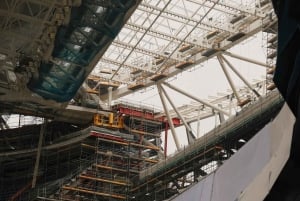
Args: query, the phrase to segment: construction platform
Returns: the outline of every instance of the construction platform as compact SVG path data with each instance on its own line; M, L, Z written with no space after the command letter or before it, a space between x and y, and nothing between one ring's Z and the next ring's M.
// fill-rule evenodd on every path
M102 123L88 131L89 137L81 143L80 172L61 183L61 187L53 193L47 185L43 186L43 191L39 195L39 200L137 200L165 200L177 194L195 182L197 182L215 170L244 144L255 135L255 133L274 117L282 106L282 99L278 93L274 91L245 108L230 119L194 142L189 146L184 148L170 157L164 156L160 138L160 134L165 128L164 122L159 119L153 119L148 110L139 113L137 108L129 107L125 110L124 105L115 106L115 114L100 115L98 119ZM126 114L129 110L131 115ZM140 114L144 114L142 118Z

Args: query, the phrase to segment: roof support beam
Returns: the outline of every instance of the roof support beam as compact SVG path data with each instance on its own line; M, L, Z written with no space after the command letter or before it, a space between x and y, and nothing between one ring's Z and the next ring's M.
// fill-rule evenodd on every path
M181 149L180 148L180 145L177 137L174 125L169 113L169 110L166 104L165 99L162 92L162 86L159 84L157 84L157 86L159 94L164 110L166 113L167 118L171 131L173 137L177 150Z
M260 97L261 96L251 85L236 69L234 67L225 57L220 54L219 57L227 63L227 64L236 75L250 88L257 97Z
M160 84L160 88L171 105L178 116L182 121L186 128L187 132L187 138L189 139L194 137L191 126L187 123L185 119L180 113L177 109L173 102L172 101L170 97L162 86ZM187 141L190 143L190 140Z
M114 77L118 72L124 63L128 60L129 56L133 53L134 49L139 45L140 41L142 41L144 37L147 33L147 32L148 31L144 32L142 36L139 39L131 50L128 54L126 58L124 59L122 63L119 67L114 73L111 78L112 80ZM165 5L161 12L158 14L152 22L148 29L150 29L157 20L168 6L171 2L171 0L169 0Z
M238 94L235 86L231 78L231 77L228 72L225 66L223 61L218 54L217 58L224 73L231 88L232 89L235 96L238 102L239 103L243 102L242 101Z
M224 54L233 58L234 58L248 62L261 66L271 68L273 67L268 65L268 64L261 62L248 58L229 52L225 51L221 53Z
M213 10L216 5L220 0L216 0L211 8L209 8L209 10L202 16L201 17L197 23L185 36L182 40L177 46L177 48L176 48L169 54L168 58L170 58L177 50L183 43L183 42L187 40L187 39L191 34L202 22L209 13ZM165 62L165 60L162 65L156 72L157 73L161 71L162 72L163 72L167 69L165 68L163 69L161 68L165 66L163 65Z
M230 115L225 111L218 107L212 104L198 98L193 95L186 92L166 82L163 82L163 84L176 91L186 96L203 104L204 105L209 107L215 110L228 116Z

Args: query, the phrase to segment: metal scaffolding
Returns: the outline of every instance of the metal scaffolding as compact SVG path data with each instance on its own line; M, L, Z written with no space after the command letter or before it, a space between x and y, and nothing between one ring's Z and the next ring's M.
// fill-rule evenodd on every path
M243 1L223 0L144 0L116 1L79 0L61 1L14 0L1 2L0 14L3 23L0 23L0 69L0 103L1 107L0 126L1 136L0 169L1 175L0 186L3 190L9 182L9 188L1 198L13 200L31 198L38 196L40 200L142 200L146 201L161 200L171 197L211 172L241 146L238 141L239 133L221 138L207 137L197 140L195 136L200 137L200 120L214 118L216 130L241 112L262 99L268 90L271 95L275 86L271 81L273 75L277 41L276 19L273 14L271 0L247 0ZM169 80L184 71L200 68L208 59L217 58L231 89L214 97L206 99L173 84ZM241 55L232 53L231 48L262 31L266 33L267 49L267 64ZM164 111L157 111L151 108L113 101L119 98L150 87L157 88ZM7 123L11 112L51 119L49 125L39 142L40 127L33 125L21 127L14 129ZM228 57L265 67L267 80L258 79L252 82L236 68ZM167 158L168 136L169 128L178 151L184 151L173 159ZM178 106L168 89L194 101ZM186 137L191 147L186 148L181 145L182 136L176 128L184 125ZM246 87L237 86L228 69L233 71ZM247 141L253 129L245 127L245 135L242 140ZM161 133L165 131L165 143L162 147ZM197 122L197 133L190 125ZM36 184L37 188L30 190L30 183ZM62 121L68 123L56 125L55 121ZM196 81L195 86L208 84ZM63 102L72 99L71 103ZM265 118L270 118L267 112Z
M130 189L138 176L139 172L155 164L164 158L161 146L161 141L160 136L166 124L163 117L155 118L155 111L150 109L129 105L121 103L112 106L112 112L100 113L96 114L93 129L89 132L89 136L81 145L81 152L80 173L62 185L59 191L49 196L49 199L66 200L126 200ZM179 125L178 120L174 118L175 125ZM41 194L40 199L44 196Z

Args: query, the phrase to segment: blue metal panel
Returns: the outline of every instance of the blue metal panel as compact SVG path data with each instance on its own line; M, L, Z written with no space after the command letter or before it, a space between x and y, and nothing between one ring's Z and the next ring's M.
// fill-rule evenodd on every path
M28 84L28 88L46 99L51 99L60 102L69 101L76 93L91 69L88 69L89 64L102 49L116 37L124 23L124 18L128 10L132 7L136 5L136 0L131 0L127 1L123 0L114 0L105 2L102 0L85 0L81 6L72 8L70 22L68 26L62 26L58 29L55 40L54 49L52 53L55 63L51 62L42 62L39 69L39 73L38 77L32 78Z

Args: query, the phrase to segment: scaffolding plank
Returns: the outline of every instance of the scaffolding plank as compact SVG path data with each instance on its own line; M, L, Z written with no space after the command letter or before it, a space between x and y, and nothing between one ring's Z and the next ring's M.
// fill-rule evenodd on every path
M156 60L154 62L155 65L160 65L162 62L163 64L164 58L156 58Z
M122 169L110 166L98 164L94 164L95 167L101 169L113 171L117 171L121 172L126 173L129 171L131 173L138 174L139 174L140 171L136 170L133 170L130 166L130 169L128 170L129 169L124 170L126 169Z
M276 57L277 53L277 51L275 51L273 52L268 55L267 54L267 58L272 59Z
M167 75L165 74L157 74L153 76L149 79L153 81L158 81L162 79L167 77Z
M80 175L79 178L84 179L92 180L95 181L109 183L117 185L126 186L130 186L130 184L125 181L113 180L105 179L97 177L94 177L86 175Z
M180 63L179 63L175 65L175 68L182 69L183 69L195 63L191 61L185 61Z
M200 55L207 57L208 57L214 54L219 50L213 48L211 49L209 49L205 51Z
M273 83L272 83L267 86L267 90L272 90L276 88L276 85Z
M181 51L181 53L186 51L192 48L194 46L190 44L185 44L181 46L178 50L180 53Z
M228 38L227 37L227 41L231 41L232 42L236 41L246 35L244 32L241 32L237 33Z
M138 83L136 84L130 85L129 84L128 89L132 90L136 90L144 87L145 85L142 83Z
M242 107L247 104L251 102L251 99L249 98L242 100L240 102L239 101L237 105L241 107Z
M78 187L64 186L63 185L63 190L77 191L79 192L91 194L100 196L116 198L117 199L125 200L126 198L126 196L118 194L108 193L104 192L94 191L90 189Z

